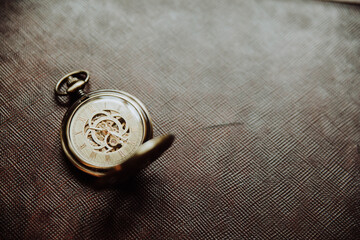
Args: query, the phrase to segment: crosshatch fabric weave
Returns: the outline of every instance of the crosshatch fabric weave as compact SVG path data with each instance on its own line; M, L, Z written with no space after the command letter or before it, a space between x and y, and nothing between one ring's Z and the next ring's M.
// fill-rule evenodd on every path
M355 5L307 1L262 0L246 1L54 1L4 1L0 2L0 159L0 239L360 239L360 174L360 94L360 8ZM91 75L89 90L120 89L136 96L148 107L154 122L154 136L170 132L177 136L172 148L150 166L124 185L108 189L94 189L88 176L82 175L70 165L62 151L59 134L61 121L66 109L55 101L53 89L58 79L68 72L79 69L88 69Z

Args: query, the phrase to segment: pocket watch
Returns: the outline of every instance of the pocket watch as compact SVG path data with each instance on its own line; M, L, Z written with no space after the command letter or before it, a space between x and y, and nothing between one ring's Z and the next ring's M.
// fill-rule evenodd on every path
M120 181L125 180L147 166L169 148L174 140L174 136L169 134L155 138L153 138L153 131L152 122L149 114L143 103L135 97L125 92L116 90L99 90L88 93L84 93L83 89L89 80L89 72L84 70L72 72L66 75L57 82L55 89L55 96L70 96L70 102L75 101L68 110L63 118L60 136L63 150L72 164L82 171L99 178L105 183L114 183Z

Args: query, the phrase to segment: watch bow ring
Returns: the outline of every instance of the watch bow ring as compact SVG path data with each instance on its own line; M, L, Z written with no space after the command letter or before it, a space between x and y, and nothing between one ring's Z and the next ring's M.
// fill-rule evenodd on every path
M113 183L125 180L147 166L169 148L174 140L174 136L169 134L155 138L153 138L153 131L152 122L149 114L143 103L135 97L125 92L114 90L99 90L88 93L84 93L83 89L89 80L89 72L84 70L80 70L68 74L59 80L55 88L55 92L56 96L64 96L69 95L74 102L68 110L63 118L60 136L62 147L66 155L73 165L82 171L94 176L100 177L102 182L109 183Z

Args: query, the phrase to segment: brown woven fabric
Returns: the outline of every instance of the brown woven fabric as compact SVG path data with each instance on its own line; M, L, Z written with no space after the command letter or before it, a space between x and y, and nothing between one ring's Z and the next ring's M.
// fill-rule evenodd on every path
M360 239L360 93L360 10L359 6L313 1L62 1L9 1L0 2L0 136L0 238L9 239ZM61 149L59 133L61 121L66 109L55 101L53 90L58 78L75 69L88 69L91 74L89 90L106 89L119 89L137 96L148 107L154 122L154 135L171 132L177 136L174 145L160 159L123 186L100 190L93 187L90 178L81 174L69 164Z

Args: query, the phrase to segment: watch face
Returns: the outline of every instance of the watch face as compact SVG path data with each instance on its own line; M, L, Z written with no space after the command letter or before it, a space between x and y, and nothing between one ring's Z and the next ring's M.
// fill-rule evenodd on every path
M125 97L121 97L121 94L108 94L102 93L89 98L82 102L75 108L68 121L66 130L67 134L67 141L72 154L83 164L95 168L109 168L120 164L136 151L137 149L144 140L144 135L145 123L143 114L136 105Z

